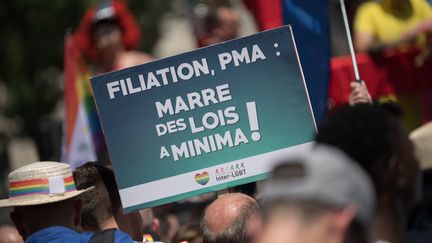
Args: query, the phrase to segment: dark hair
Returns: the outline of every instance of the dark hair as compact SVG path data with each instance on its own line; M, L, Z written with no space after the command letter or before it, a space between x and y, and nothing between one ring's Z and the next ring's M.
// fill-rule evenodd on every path
M398 140L402 134L400 125L397 119L378 105L374 104L360 104L353 106L345 105L335 109L327 118L319 128L316 140L319 143L329 144L339 148L359 163L371 177L375 185L377 193L381 192L384 186L382 180L383 176L389 166L390 159L397 149Z
M83 189L94 185L95 189L90 193L86 193L82 195L83 204L82 215L82 225L87 226L93 229L100 229L100 225L117 211L120 207L120 200L113 171L108 167L99 162L87 162L87 163L79 167L73 171L73 175L77 189Z
M109 26L113 28L118 28L122 30L121 26L117 18L108 18L110 19L106 19L98 20L92 23L91 27L90 25L91 31L92 32L93 32L97 29L103 26Z
M251 218L255 216L260 214L260 210L258 205L256 201L250 200L245 204L236 220L234 221L232 226L227 227L222 233L216 234L212 232L208 227L205 216L201 222L201 228L203 235L203 243L252 243L253 241L250 234L248 230L248 223Z

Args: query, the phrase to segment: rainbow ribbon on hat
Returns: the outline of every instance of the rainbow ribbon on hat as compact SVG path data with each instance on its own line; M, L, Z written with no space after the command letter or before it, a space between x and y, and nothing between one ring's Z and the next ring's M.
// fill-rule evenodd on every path
M43 179L37 179L12 182L9 183L9 189L10 187L9 194L10 198L30 195L39 194L47 194L47 195L51 194L49 181L48 177ZM74 181L73 176L68 176L70 177L63 178L64 184L64 192L76 191L76 189Z

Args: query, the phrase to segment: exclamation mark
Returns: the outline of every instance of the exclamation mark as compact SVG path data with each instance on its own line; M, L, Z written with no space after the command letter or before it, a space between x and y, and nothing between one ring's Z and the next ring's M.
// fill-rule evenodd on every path
M261 137L260 133L258 132L259 128L258 118L257 115L256 106L255 102L248 102L246 103L248 115L250 128L252 132L252 133L251 137L253 141L259 141Z

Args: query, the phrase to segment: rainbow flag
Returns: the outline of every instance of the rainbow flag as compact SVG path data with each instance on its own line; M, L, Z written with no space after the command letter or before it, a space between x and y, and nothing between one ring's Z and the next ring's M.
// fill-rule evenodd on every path
M65 86L65 112L63 128L62 161L70 164L73 169L88 161L93 161L97 159L97 149L101 147L100 142L100 136L102 133L92 95L89 79L91 75L89 70L86 65L81 52L75 43L72 36L67 36L65 42L64 70Z

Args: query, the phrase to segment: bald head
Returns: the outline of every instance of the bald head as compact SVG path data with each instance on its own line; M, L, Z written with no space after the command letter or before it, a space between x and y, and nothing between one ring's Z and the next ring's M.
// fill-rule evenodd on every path
M234 221L239 217L243 210L247 205L252 203L256 203L254 199L244 194L238 193L234 193L230 194L226 194L221 196L208 206L205 212L204 217L204 221L206 221L208 229L215 234L220 234L229 227L233 225Z
M260 212L256 201L252 198L244 194L237 193L223 195L209 205L205 212L201 225L204 237L204 243L228 242L242 242L246 243L251 242L254 235L258 229L260 220Z

